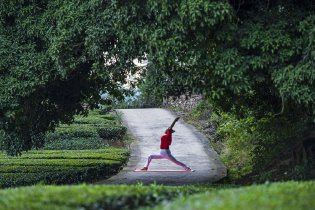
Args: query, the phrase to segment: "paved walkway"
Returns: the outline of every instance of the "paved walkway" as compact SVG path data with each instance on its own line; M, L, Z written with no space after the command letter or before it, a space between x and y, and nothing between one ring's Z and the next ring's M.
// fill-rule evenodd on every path
M170 149L174 157L178 160L184 163L196 171L194 172L134 172L134 168L142 168L150 154L159 154L160 137L173 121L177 117L169 111L164 109L155 108L153 109L122 109L117 111L122 112L123 122L128 128L129 132L137 139L131 146L131 157L126 167L118 174L105 181L99 182L96 184L132 184L140 182L144 184L154 183L170 185L177 185L208 182L214 182L226 176L226 169L219 159L217 154L213 149L209 147L207 138L200 133L193 127L180 120L176 123L173 129L176 131L173 135L173 140ZM180 170L182 168L167 160L152 160L150 169L161 169Z

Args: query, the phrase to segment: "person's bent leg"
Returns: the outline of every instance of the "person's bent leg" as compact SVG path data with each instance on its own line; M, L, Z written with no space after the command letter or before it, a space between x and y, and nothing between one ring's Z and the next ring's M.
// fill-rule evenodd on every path
M161 155L150 155L147 160L146 164L144 166L141 170L147 170L148 169L150 164L153 159L161 159L165 158Z

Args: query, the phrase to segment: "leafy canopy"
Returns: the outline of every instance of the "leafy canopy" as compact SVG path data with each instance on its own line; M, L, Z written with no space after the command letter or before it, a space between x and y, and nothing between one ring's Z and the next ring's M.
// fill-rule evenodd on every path
M0 125L4 132L4 136L1 141L1 147L12 154L43 145L43 136L46 131L52 129L60 122L70 122L75 114L86 113L87 105L94 108L100 98L99 93L103 91L121 97L121 87L129 73L134 73L140 69L133 64L133 58L149 59L149 67L141 73L151 74L149 89L162 87L162 91L152 91L164 96L186 92L195 92L204 93L214 99L220 106L229 109L233 106L251 108L261 115L268 111L276 113L285 111L304 116L313 114L315 98L314 89L315 35L314 26L315 20L314 5L312 1L279 0L275 1L249 0L240 1L216 0L175 0L146 1L136 0L125 1L121 0L112 1L100 0L86 1L64 0L31 0L27 1L5 0L0 3Z
M115 9L113 4L109 1L98 0L94 1L34 0L30 1L4 0L0 4L0 128L4 130L4 135L0 137L2 149L6 150L9 154L17 154L24 150L42 146L45 132L52 129L60 122L68 122L72 120L74 114L83 114L87 112L88 107L93 108L100 99L99 92L104 91L121 98L121 87L128 73L135 70L132 60L136 54L126 54L113 27L115 23L114 13Z
M261 116L267 112L278 113L290 113L301 116L313 116L315 99L314 89L315 85L315 35L314 31L315 19L315 3L311 1L286 1L282 0L274 1L246 0L244 1L161 1L153 3L148 2L141 11L151 18L144 24L142 20L133 25L149 25L149 29L145 32L148 57L152 64L148 69L147 81L158 89L164 92L164 96L191 92L203 93L210 97L220 106L231 111L234 106L241 110L244 106L253 110ZM159 73L159 77L151 76Z

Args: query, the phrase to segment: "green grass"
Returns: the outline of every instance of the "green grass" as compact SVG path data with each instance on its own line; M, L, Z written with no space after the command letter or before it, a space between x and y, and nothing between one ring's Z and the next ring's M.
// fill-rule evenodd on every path
M280 210L311 210L315 209L315 181L310 181L308 182L292 182L276 183L245 187L241 187L234 189L226 189L213 192L208 192L178 199L176 201L156 207L154 210L180 210L184 209L191 210L206 210L210 209L231 210L249 209L262 210L271 210L275 209Z
M31 151L23 154L19 157L12 157L8 156L3 153L0 154L0 188L34 184L41 182L48 184L66 184L90 181L100 178L106 178L113 175L118 172L128 159L129 153L126 149L108 148L109 149L89 150L47 150Z

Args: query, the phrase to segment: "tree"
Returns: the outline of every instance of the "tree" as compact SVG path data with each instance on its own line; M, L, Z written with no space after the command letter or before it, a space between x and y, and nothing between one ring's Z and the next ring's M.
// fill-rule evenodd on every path
M149 1L141 9L141 17L145 14L151 18L138 18L138 22L126 22L126 27L132 25L141 25L144 33L138 32L141 36L145 36L146 46L150 61L161 72L156 80L162 80L167 81L170 77L177 88L186 91L204 93L224 109L231 110L235 107L245 106L253 110L260 116L268 112L276 114L290 114L294 116L305 117L313 116L314 112L315 94L314 47L315 3L311 1L283 1L238 0L232 1L161 1L157 2Z
M0 126L6 132L2 142L2 147L11 154L16 154L33 146L39 147L43 144L42 137L46 131L52 129L60 122L69 122L74 114L86 112L85 103L94 108L100 98L98 93L104 90L113 95L121 96L121 86L124 82L127 74L138 71L133 62L134 58L142 59L147 58L151 66L157 76L151 77L151 83L162 84L168 94L185 91L205 93L225 109L245 106L255 111L258 116L270 111L276 114L285 112L304 117L313 116L315 98L314 89L314 58L314 28L315 18L313 1L280 0L274 1L252 0L176 0L149 0L111 1L99 0L89 1L61 0L49 1L45 0L7 1L0 2L0 86Z
M104 91L121 98L121 87L128 72L135 70L131 59L126 58L113 28L114 22L110 1L70 1L59 0L53 1L42 0L22 1L9 1L1 1L0 8L0 128L4 130L4 135L1 139L1 148L14 155L34 147L41 147L44 142L43 137L46 131L51 130L60 122L70 122L75 114L85 114L88 108L94 108L100 99L99 92Z

